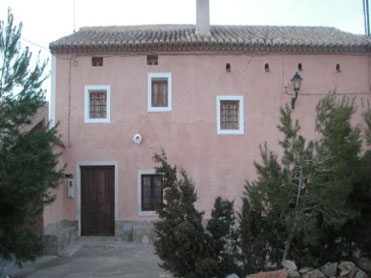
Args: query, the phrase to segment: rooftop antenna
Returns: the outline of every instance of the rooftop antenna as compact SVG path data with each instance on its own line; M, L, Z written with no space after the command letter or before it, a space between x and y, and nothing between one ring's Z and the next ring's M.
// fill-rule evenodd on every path
M73 33L75 33L76 27L76 19L75 16L76 18L75 13L75 0L73 0Z

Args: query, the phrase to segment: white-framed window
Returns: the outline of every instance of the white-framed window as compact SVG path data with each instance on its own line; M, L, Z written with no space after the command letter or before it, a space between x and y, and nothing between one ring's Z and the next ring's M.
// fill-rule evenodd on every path
M148 112L168 112L172 110L172 73L148 73Z
M156 174L155 169L151 169L147 170L139 170L137 179L138 205L138 214L141 216L157 216L157 212L155 210L156 205L160 202L163 202L162 177L161 175Z
M217 96L217 134L244 134L244 107L243 96Z
M110 123L110 85L85 85L85 107L84 111L85 117L85 123Z

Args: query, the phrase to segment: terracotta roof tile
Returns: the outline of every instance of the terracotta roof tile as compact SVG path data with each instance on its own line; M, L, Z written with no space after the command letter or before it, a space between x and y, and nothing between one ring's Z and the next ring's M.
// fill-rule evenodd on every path
M195 25L143 25L141 26L119 26L97 27L83 27L77 32L51 43L50 48L53 53L96 52L125 51L123 52L158 51L274 51L284 51L319 52L323 51L336 52L346 52L350 51L361 52L370 51L371 40L363 36L344 32L335 28L327 27L263 26L229 26L221 25L211 26L211 33L208 37L195 34Z

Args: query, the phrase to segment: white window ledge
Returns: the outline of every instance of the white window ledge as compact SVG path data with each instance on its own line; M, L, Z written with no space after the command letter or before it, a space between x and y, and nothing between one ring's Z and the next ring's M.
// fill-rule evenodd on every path
M172 74L170 73L148 73L148 107L147 111L150 112L168 112L172 111ZM153 107L152 104L152 80L153 80L157 79L166 79L167 81L167 104L169 104L165 107Z
M244 105L243 96L228 96L224 95L226 96L217 96L216 102L217 108L217 134L223 134L240 135L244 134ZM221 126L221 120L220 116L221 111L220 107L221 101L239 101L239 129L222 129Z
M110 123L110 86L108 85L86 85L85 87L85 91L84 112L84 117L85 123ZM90 118L90 92L94 92L95 91L105 91L106 93L106 117L104 118Z

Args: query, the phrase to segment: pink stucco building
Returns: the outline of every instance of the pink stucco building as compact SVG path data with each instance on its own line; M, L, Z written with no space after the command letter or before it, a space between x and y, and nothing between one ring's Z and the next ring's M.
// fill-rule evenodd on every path
M171 163L184 167L196 183L198 192L198 207L208 215L217 195L234 200L238 210L245 180L255 177L253 162L260 159L259 144L266 142L279 153L278 142L281 136L276 127L279 121L279 108L286 104L290 105L294 92L291 80L297 71L303 79L292 115L300 120L303 135L313 136L315 109L317 100L335 88L338 94L356 96L359 109L353 121L360 122L362 110L370 99L370 41L363 36L346 33L334 28L320 27L236 26L209 26L208 1L198 0L197 25L167 25L87 27L50 44L52 55L52 90L50 112L52 124L59 122L58 129L64 143L62 162L67 164L65 182L56 189L56 201L44 209L44 231L59 250L78 235L110 235L122 240L150 241L153 234L151 222L157 218L153 208L154 200L161 200L160 179L154 175L153 153L164 148Z

